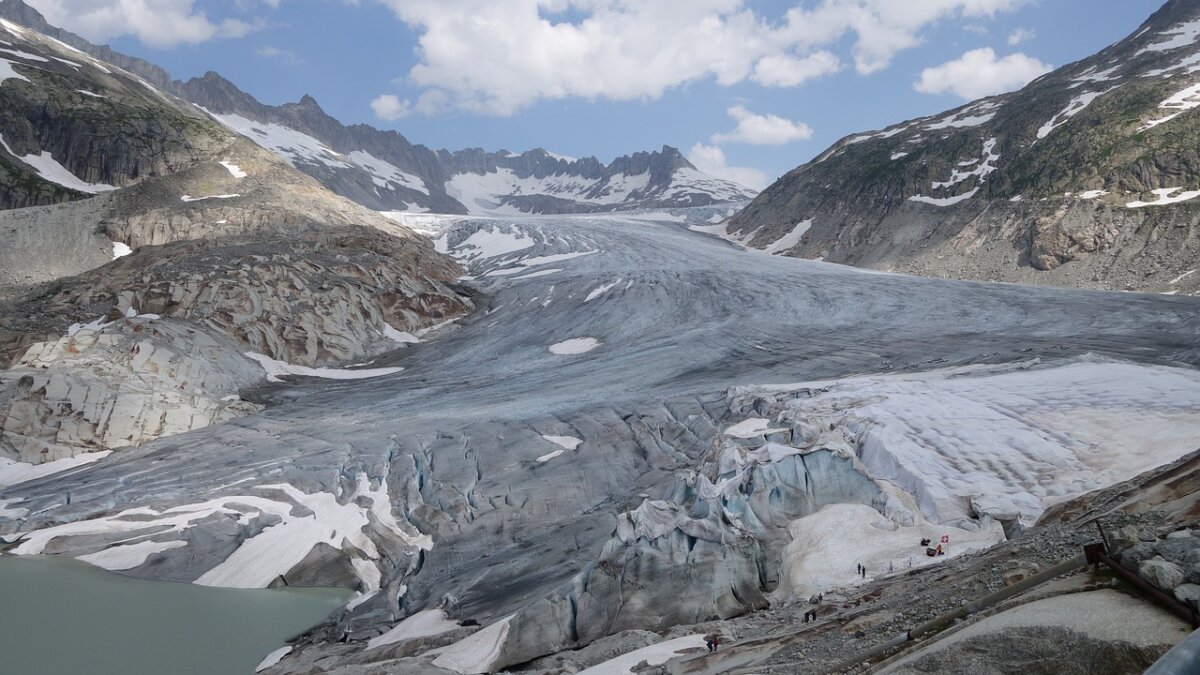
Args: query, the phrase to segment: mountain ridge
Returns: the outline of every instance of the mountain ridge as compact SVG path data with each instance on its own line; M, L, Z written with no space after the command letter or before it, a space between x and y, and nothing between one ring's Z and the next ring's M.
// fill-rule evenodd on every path
M1188 270L1200 249L1192 233L1200 217L1198 205L1178 200L1200 187L1200 120L1187 112L1200 104L1195 87L1200 78L1200 47L1194 42L1200 22L1200 4L1194 0L1170 0L1125 39L1038 78L1017 91L979 99L947 111L842 138L815 159L785 174L729 222L725 234L747 245L789 255L932 276L1164 292L1194 292L1190 283L1170 283Z
M275 152L293 166L317 179L336 193L377 211L405 211L473 214L571 213L698 206L745 201L757 193L734 183L702 174L675 147L617 157L607 165L592 157L569 161L539 148L517 154L472 148L453 151L414 144L397 131L378 129L366 124L345 125L326 113L311 94L277 106L265 105L214 71L190 80L177 80L159 66L92 43L48 23L40 13L20 0L0 0L0 16L35 30L128 71L168 93L199 106L228 127Z

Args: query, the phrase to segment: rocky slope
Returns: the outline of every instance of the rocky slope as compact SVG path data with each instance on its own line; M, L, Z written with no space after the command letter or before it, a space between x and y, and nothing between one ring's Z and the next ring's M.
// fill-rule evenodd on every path
M844 138L817 158L785 175L727 224L728 234L744 244L782 254L925 275L1193 294L1200 286L1194 263L1200 251L1197 226L1200 221L1200 166L1196 152L1200 121L1197 87L1200 82L1200 1L1170 0L1129 37L1084 60L1064 66L1015 92L983 99L943 114Z
M225 126L275 153L287 163L310 175L336 193L374 210L466 214L569 213L694 206L745 201L754 196L754 190L700 173L675 147L619 157L606 165L594 158L574 159L537 149L518 154L506 151L488 152L478 148L450 152L412 144L402 135L364 125L345 126L324 112L312 96L279 106L265 106L214 72L186 81L173 81L166 71L143 60L123 55L56 28L21 0L0 0L0 17L35 30L136 75L136 79L202 107ZM85 167L99 152L109 156L117 149L97 145L129 136L104 125L114 111L76 91L59 100L33 102L53 112L64 106L69 117L79 108L95 113L96 127L81 130L91 144L81 150L79 142L51 128L40 132L52 152L88 153L85 157L68 156L64 162L72 172L123 186L135 177L161 173L167 164L183 161L172 154L195 144L193 130L178 122L165 124L166 129L138 129L140 137L153 144L157 163L129 168ZM38 197L10 198L15 206L66 200L69 194L43 185ZM120 109L122 119L138 119L135 101L121 101L136 110Z
M428 241L372 211L340 197L185 102L131 74L30 29L0 19L1 139L0 219L0 366L12 366L0 372L0 456L35 463L124 446L222 421L260 408L239 400L238 391L263 381L269 368L320 367L360 361L401 346L405 335L469 310L470 302L449 286L460 272L452 260L435 252Z

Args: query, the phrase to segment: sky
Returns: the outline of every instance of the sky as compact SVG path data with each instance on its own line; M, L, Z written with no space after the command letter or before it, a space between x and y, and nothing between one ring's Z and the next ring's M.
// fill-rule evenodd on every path
M276 105L310 94L339 121L397 130L412 141L435 148L521 151L538 147L574 157L595 156L606 162L620 155L670 145L678 148L701 169L759 189L846 135L953 108L979 97L1016 89L1045 72L1087 56L1133 32L1162 3L1157 0L25 0L58 26L150 61L187 80L213 69L264 103Z

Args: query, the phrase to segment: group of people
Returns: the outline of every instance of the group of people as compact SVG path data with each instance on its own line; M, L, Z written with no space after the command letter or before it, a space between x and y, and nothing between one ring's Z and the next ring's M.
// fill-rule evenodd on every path
M927 538L922 538L920 541L920 546L925 547L926 555L929 557L933 557L945 555L945 552L941 543L934 547L931 546L932 540Z
M860 563L857 566L857 572L861 578L865 579L866 573L866 567Z

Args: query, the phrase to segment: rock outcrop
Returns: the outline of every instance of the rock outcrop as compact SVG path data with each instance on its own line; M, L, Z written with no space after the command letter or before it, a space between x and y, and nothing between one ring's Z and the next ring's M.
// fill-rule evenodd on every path
M1193 199L1200 194L1200 156L1196 150L1200 116L1195 113L1196 43L1185 35L1200 17L1200 4L1194 0L1170 0L1129 38L1037 79L1019 91L983 99L951 111L844 138L814 160L784 175L727 224L728 235L745 244L787 255L923 275L1069 286L1191 294L1200 289L1195 262L1200 252L1200 207Z
M261 406L241 400L238 389L255 385L263 376L259 366L242 355L240 345L219 333L204 330L186 322L149 315L133 316L73 327L67 335L55 341L32 345L10 370L0 372L0 455L35 464L83 453L136 445L147 441L225 421L261 410Z

